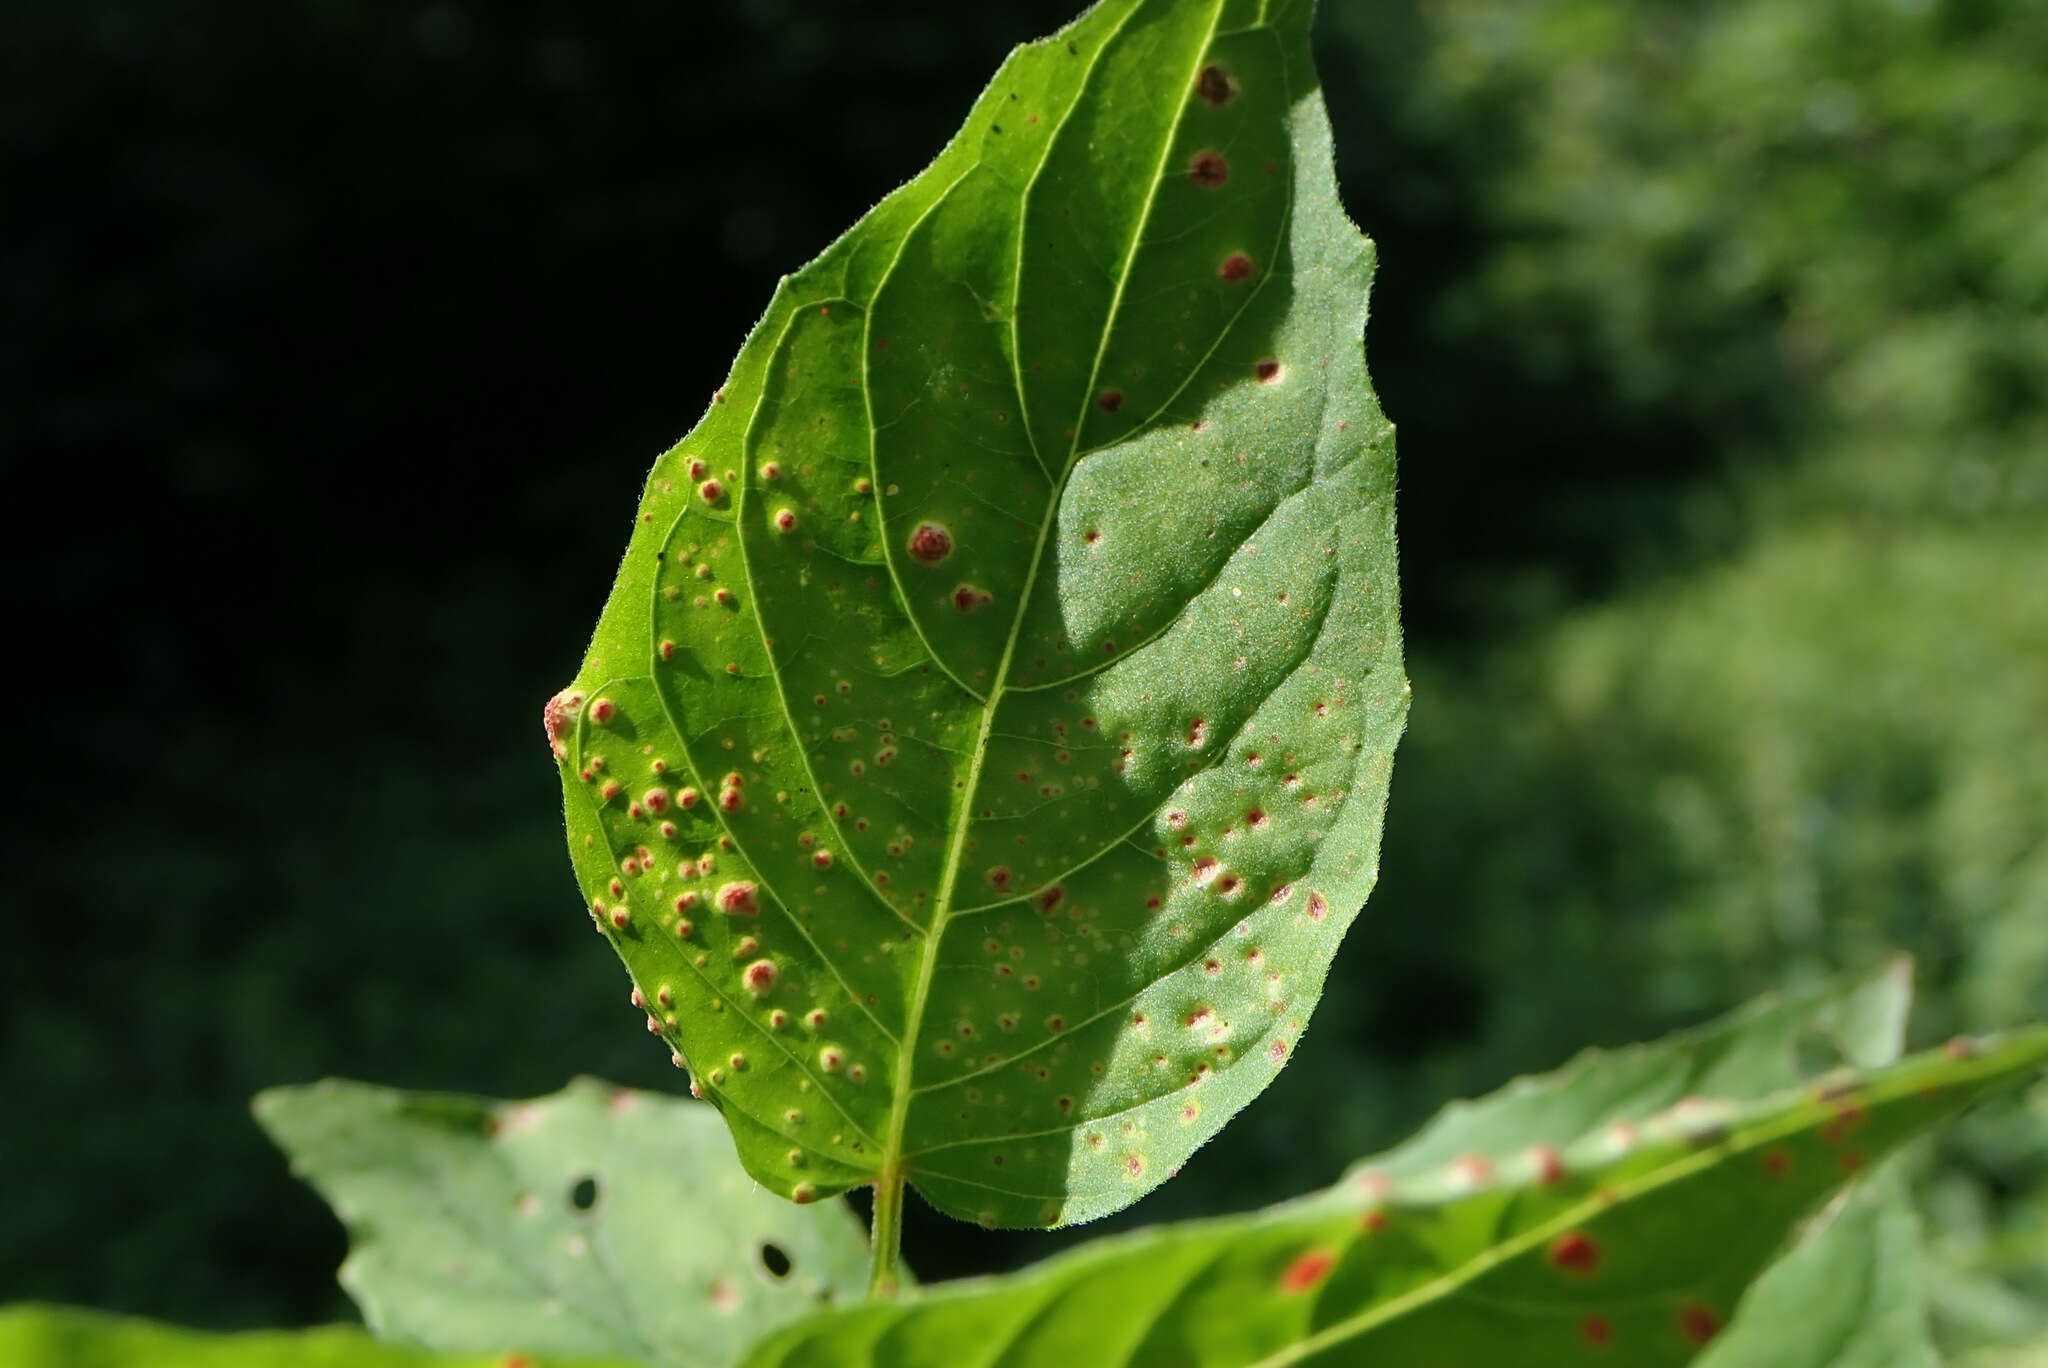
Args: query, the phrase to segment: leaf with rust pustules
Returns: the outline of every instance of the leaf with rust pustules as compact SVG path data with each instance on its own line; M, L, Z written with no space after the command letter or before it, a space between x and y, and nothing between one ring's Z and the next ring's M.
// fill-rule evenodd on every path
M654 467L614 591L576 681L548 704L575 868L595 924L625 960L654 1031L727 1119L748 1172L798 1202L906 1178L942 1211L993 1226L1057 1226L1117 1211L1157 1185L1273 1079L1303 1035L1337 946L1374 882L1390 762L1408 706L1396 612L1392 432L1368 385L1361 342L1374 251L1341 212L1309 45L1308 0L1107 0L1062 33L1013 53L939 160L781 286L701 423Z
M1845 1345L1870 1306L1849 1287L1814 1295L1815 1273L1857 1271L1830 1248L1798 1248L1758 1285L1760 1321L1742 1297L1811 1212L1901 1144L1992 1090L2038 1075L2048 1060L2048 1027L1977 1045L1963 1042L1875 1070L1844 1070L1756 1097L1749 1090L1792 1075L1793 1042L1811 1026L1832 1035L1850 1060L1883 1052L1883 1035L1853 1023L1884 1020L1891 988L1880 980L1829 1000L1755 1010L1713 1029L1640 1051L1588 1055L1562 1071L1447 1112L1412 1143L1360 1166L1329 1190L1252 1215L1153 1227L1089 1244L1016 1275L944 1285L897 1303L873 1303L818 1315L770 1336L744 1360L746 1368L952 1368L963 1344L1004 1367L1249 1368L1458 1365L1541 1368L1577 1363L1679 1368L1716 1344L1711 1361L1726 1368L1832 1368L1827 1347ZM1880 1209L1856 1207L1851 1226L1897 1242ZM1464 1153L1448 1160L1438 1142L1454 1137ZM1816 1345L1817 1327L1840 1333Z

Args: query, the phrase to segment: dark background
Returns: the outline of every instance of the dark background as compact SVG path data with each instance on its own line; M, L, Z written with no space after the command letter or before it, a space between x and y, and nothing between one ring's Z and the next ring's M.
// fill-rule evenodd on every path
M0 17L0 445L17 679L14 803L4 829L0 1299L53 1298L229 1327L348 1315L332 1279L343 1236L246 1118L254 1090L329 1074L510 1096L550 1092L576 1072L669 1089L677 1079L626 1005L624 975L583 929L537 711L573 670L610 580L646 464L692 423L775 284L931 157L1010 45L1066 21L1072 1L751 0L715 5L307 0L25 0ZM1913 949L1928 990L1920 1037L2048 1013L2048 338L2046 20L2020 0L1740 0L1712 7L1575 0L1331 3L1319 39L1348 209L1381 246L1368 356L1400 435L1405 609L1417 706L1397 771L1381 888L1346 948L1302 1056L1265 1098L1129 1221L1233 1208L1298 1192L1412 1126L1446 1096L1717 1011L1753 991ZM2046 1331L2048 1104L2038 1097L1961 1129L1920 1164L1923 1205L2005 1309L1950 1314L1952 1342ZM906 1254L927 1279L1015 1265L1064 1238L965 1230L917 1212Z

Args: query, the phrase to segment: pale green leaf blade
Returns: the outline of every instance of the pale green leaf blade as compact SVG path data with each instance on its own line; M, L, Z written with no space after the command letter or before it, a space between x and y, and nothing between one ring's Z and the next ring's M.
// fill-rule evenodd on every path
M2048 1368L2048 1338L2042 1338L2028 1344L1982 1348L1968 1353L1951 1361L1951 1368Z
M1744 1297L1732 1326L1698 1359L1698 1368L1934 1368L1940 1361L1929 1332L1919 1222L1895 1163L1849 1190L1817 1231L1777 1262Z
M295 1331L207 1332L77 1308L28 1304L0 1307L0 1362L11 1368L632 1368L629 1360L575 1359L496 1354L460 1356L378 1343L357 1326L334 1326Z
M627 1358L677 1368L726 1364L763 1331L837 1299L859 1296L867 1254L856 1216L840 1203L800 1211L761 1192L731 1165L723 1126L709 1107L585 1080L547 1098L516 1103L387 1089L338 1081L267 1091L254 1104L258 1118L304 1177L329 1201L351 1233L351 1250L340 1277L379 1337L454 1352L514 1351Z
M1395 1180L1447 1167L1468 1155L1495 1152L1502 1136L1519 1137L1523 1145L1562 1149L1694 1097L1754 1100L1791 1087L1812 1074L1836 1067L1872 1069L1894 1062L1900 1055L1912 993L1912 962L1901 955L1864 976L1846 978L1798 993L1766 995L1697 1029L1620 1050L1588 1049L1557 1071L1516 1080L1482 1099L1450 1102L1411 1139L1354 1167L1353 1179L1372 1173Z
M1767 1267L1799 1222L1869 1164L1988 1091L2039 1071L2048 1060L2048 1027L1970 1051L1940 1051L1753 1101L1690 1098L1658 1114L1610 1124L1559 1150L1509 1131L1446 1168L1397 1177L1370 1168L1323 1194L1250 1216L1155 1228L1092 1245L1011 1278L960 1284L892 1305L874 1304L812 1318L769 1339L746 1360L750 1368L915 1368L961 1361L946 1346L975 1345L981 1361L1016 1368L1086 1363L1230 1368L1371 1363L1380 1368L1421 1368L1444 1363L1535 1368L1605 1356L1635 1368L1687 1364L1722 1330L1744 1289Z
M1302 1036L1338 943L1373 883L1390 761L1407 709L1396 616L1392 435L1367 382L1360 339L1374 254L1339 207L1303 0L1106 0L1060 35L1015 52L937 162L781 287L701 424L655 466L619 579L577 681L549 704L574 862L595 922L625 960L659 1033L732 1126L741 1160L763 1184L800 1202L901 1173L945 1212L995 1225L1060 1225L1119 1209L1161 1182L1271 1080Z

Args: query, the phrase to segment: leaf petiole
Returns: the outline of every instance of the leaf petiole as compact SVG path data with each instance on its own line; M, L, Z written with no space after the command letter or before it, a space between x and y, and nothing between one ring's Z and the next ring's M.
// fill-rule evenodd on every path
M899 1292L904 1177L900 1166L892 1165L885 1170L874 1185L875 1195L871 1236L871 1266L869 1296L870 1301L893 1301Z

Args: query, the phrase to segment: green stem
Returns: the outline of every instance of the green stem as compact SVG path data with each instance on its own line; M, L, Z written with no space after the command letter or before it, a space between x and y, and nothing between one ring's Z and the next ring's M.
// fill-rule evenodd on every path
M894 1300L899 1290L898 1266L900 1262L904 1185L901 1169L891 1164L876 1181L871 1238L871 1273L869 1291L870 1300Z

